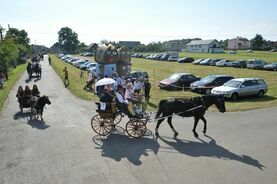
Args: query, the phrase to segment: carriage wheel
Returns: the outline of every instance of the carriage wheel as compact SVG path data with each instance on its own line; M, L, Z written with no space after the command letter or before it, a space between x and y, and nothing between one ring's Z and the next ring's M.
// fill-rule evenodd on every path
M127 122L126 126L126 130L127 134L131 137L138 138L142 136L146 133L146 125L144 120L134 119L133 119L128 122Z
M94 116L91 120L91 126L95 133L99 134L97 135L105 136L111 133L111 132L113 128L113 119L111 118L103 118L98 114Z
M116 125L121 121L123 116L122 113L118 112L120 113L116 113L116 114L113 121L114 123L114 125Z

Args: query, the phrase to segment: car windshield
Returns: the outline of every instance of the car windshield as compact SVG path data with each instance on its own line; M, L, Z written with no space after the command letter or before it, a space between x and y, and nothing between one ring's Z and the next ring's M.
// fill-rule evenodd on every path
M168 79L173 80L178 80L179 79L181 75L179 74L175 74L171 75Z
M213 80L217 77L213 76L208 76L200 80L202 83L209 83L213 81L215 81Z
M223 85L229 87L233 87L238 88L239 86L242 82L240 81L231 80L227 82Z

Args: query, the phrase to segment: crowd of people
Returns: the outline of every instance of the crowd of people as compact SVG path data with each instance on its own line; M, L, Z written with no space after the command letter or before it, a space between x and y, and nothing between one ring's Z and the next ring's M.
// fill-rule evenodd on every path
M127 114L128 115L132 117L138 117L141 113L145 111L145 104L143 98L145 98L145 101L148 102L150 97L150 93L151 85L148 79L140 78L136 78L133 83L130 78L120 77L115 72L112 76L116 83L103 86L102 85L103 91L98 92L98 94L100 98L100 102L105 103L107 104L106 109L111 109L110 105L114 100L115 102L117 107Z

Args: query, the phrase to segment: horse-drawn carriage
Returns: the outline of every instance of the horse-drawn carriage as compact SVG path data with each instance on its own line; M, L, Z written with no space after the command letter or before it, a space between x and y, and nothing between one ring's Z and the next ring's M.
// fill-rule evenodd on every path
M28 63L27 68L27 72L29 76L30 80L32 77L33 73L35 73L37 78L41 78L41 67L39 63Z
M26 98L18 96L19 107L22 114L24 108L29 108L31 112L32 111L36 108L35 107L36 103L38 99L38 98L33 96L29 98L30 97Z
M110 134L118 123L121 122L122 119L124 115L127 115L129 119L127 123L126 122L125 130L130 137L132 137L137 138L142 136L145 135L147 128L146 126L149 119L149 115L142 113L140 116L136 117L130 116L128 112L124 112L120 110L116 107L116 103L106 104L108 103L95 102L98 108L97 108L96 112L98 112L91 120L91 126L92 128L98 135L105 136ZM103 104L103 106L110 105L110 110L102 110L101 106L102 106Z

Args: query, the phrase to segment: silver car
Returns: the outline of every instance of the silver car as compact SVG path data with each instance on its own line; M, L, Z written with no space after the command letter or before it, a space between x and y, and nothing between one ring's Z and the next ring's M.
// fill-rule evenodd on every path
M268 86L263 79L257 78L236 78L238 79L233 79L227 82L221 86L213 88L211 92L211 94L216 95L222 95L225 97L230 98L234 101L235 101L239 98L237 97L248 96L257 95L258 97L262 97L268 90Z

